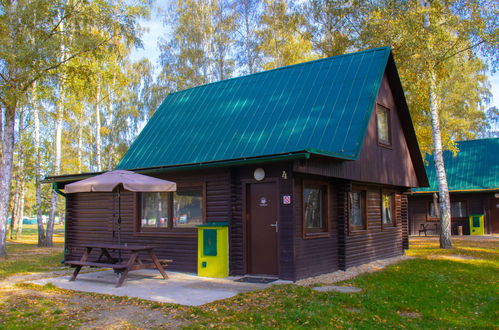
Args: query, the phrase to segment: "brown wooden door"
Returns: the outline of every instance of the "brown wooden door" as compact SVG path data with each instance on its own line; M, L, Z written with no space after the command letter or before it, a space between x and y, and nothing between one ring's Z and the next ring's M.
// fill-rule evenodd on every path
M492 233L499 233L499 199L490 199L489 206L489 213Z
M275 183L256 183L247 185L247 231L248 253L248 273L252 274L269 275L278 275L278 227L276 227L278 219L278 211L277 188Z

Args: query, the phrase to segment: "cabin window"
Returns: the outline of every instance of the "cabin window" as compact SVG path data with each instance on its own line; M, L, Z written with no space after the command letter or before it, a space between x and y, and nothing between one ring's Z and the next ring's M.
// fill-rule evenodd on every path
M451 203L451 217L454 218L463 218L467 217L467 206L465 202L463 201L454 201L452 202Z
M303 230L306 237L328 232L327 223L327 184L313 184L305 183L303 186Z
M173 226L179 228L194 227L203 222L203 190L201 186L199 187L192 187L181 189L173 193Z
M349 193L349 226L351 230L359 230L366 229L366 201L365 203L366 195L366 191L362 190L355 190Z
M163 192L147 193L145 192L140 194L140 226L139 230L143 232L166 231L173 231L183 229L193 230L196 225L204 223L204 188L202 184L199 185L191 185L178 188L176 192Z
M428 213L430 218L440 218L440 207L439 203L429 202Z
M385 146L391 146L390 121L390 110L387 108L378 104L376 112L377 122L377 126L378 144Z
M451 218L466 218L468 215L467 209L467 205L465 201L452 201L451 204ZM440 218L440 207L439 203L437 203L429 202L428 213L430 218Z
M156 192L152 193L141 193L141 228L168 228L169 224L169 193L165 192Z
M393 226L395 225L394 206L394 198L395 194L391 193L383 192L382 194L382 198L381 202L382 206L382 222L383 226Z

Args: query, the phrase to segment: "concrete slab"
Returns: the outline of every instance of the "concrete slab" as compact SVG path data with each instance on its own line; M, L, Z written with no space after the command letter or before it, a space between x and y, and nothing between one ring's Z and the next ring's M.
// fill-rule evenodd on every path
M76 281L70 282L68 276L30 281L33 283L43 285L50 283L60 288L78 291L133 297L159 302L193 306L197 306L232 297L239 293L264 289L275 284L284 284L293 282L280 280L267 284L234 282L238 277L231 277L223 279L205 278L191 274L172 272L168 272L169 279L164 280L157 270L146 269L144 270L130 272L123 286L119 288L115 288L117 277L112 270L108 270L78 275Z

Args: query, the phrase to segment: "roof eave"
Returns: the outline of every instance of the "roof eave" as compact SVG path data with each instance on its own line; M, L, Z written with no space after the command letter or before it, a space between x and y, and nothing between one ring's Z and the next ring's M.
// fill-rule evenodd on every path
M403 115L400 116L400 121L406 138L409 151L417 177L418 177L419 187L429 187L429 181L426 172L423 159L410 113L396 65L391 50L390 52L386 69L387 74L396 104L399 106Z
M490 192L495 192L495 191L499 192L499 187L495 187L497 188L489 188L463 189L449 190L449 193L471 193ZM421 195L437 193L440 191L436 190L430 190L428 191L411 191L412 196L413 195Z
M156 166L141 168L126 169L128 170L143 174L158 173L177 171L197 170L211 168L237 166L255 164L275 162L298 159L309 159L311 153L306 151L300 151L281 154L254 157L250 157L228 160L183 164L160 166ZM91 177L102 173L104 172L94 172L92 173L87 173L45 177L41 182L44 183L67 183Z

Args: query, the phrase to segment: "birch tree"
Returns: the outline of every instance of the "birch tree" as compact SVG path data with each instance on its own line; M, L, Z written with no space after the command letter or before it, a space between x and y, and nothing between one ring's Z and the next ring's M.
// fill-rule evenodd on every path
M279 0L265 0L263 4L263 14L260 19L260 28L258 32L260 41L259 48L263 56L263 68L267 70L275 68L302 62L316 58L312 53L312 44L302 31L302 27L304 23L304 17L298 12L292 10L288 5L294 2Z
M358 44L360 35L362 18L362 11L358 9L362 6L362 1L340 0L308 0L303 3L301 11L305 17L305 26L313 46L314 51L323 56L329 57L344 54L358 48Z
M159 78L161 84L166 88L180 90L222 79L230 78L234 70L234 61L231 55L234 41L235 23L235 16L234 6L228 0L184 0L182 1L174 1L164 19L164 25L172 30L170 34L162 38L159 43L161 52L160 61L162 71Z
M261 8L261 2L257 0L241 0L236 2L237 21L236 24L236 59L239 64L242 73L251 74L259 71L261 63L260 52L258 46L259 45L257 32L259 27L260 17L262 13Z
M77 1L73 3L57 0L37 0L26 2L7 0L0 2L0 102L5 112L0 174L0 256L5 256L5 232L8 214L14 146L15 118L21 102L35 82L46 76L54 75L61 65L106 45L117 35L126 36L131 40L137 39L136 18L144 12L133 10L129 10L129 6L122 2L112 1L87 2ZM62 22L76 27L70 36L59 28ZM60 52L61 42L66 46L67 55L62 59ZM35 39L35 44L25 41ZM104 31L107 33L95 33L95 31ZM144 0L141 4L147 4Z

